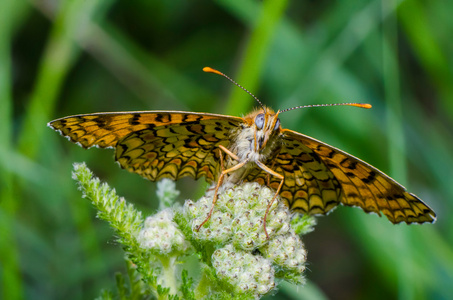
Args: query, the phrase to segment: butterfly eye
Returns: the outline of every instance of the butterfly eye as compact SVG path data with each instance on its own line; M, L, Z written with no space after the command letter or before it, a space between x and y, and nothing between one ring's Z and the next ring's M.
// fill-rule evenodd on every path
M255 123L258 129L262 129L264 125L264 114L258 114L255 119Z
M274 127L274 131L278 130L278 129L280 126L280 121L277 117L277 120Z

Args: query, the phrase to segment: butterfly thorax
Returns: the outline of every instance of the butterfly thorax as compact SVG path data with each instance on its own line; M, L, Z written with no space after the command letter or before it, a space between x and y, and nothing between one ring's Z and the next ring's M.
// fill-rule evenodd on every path
M248 174L248 170L256 168L256 162L259 161L265 163L270 159L271 155L278 146L278 137L281 133L281 129L280 122L278 118L278 114L267 108L266 110L262 109L254 111L243 118L244 122L233 134L233 138L232 142L228 148L233 153L239 158L239 160L229 157L227 158L225 167L229 168L241 162L247 161L247 165L229 175L229 182L237 182L241 180Z

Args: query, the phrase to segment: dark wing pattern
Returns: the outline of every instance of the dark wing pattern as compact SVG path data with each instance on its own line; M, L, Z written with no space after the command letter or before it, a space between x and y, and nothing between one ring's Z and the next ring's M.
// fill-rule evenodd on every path
M329 171L334 175L336 180L341 185L341 195L338 200L343 204L349 206L356 206L361 208L366 212L382 213L394 224L402 222L411 223L435 222L436 218L436 214L420 199L416 196L407 192L405 188L388 176L379 170L355 157L349 154L317 140L290 130L283 130L283 148L286 148L290 155L300 157L301 155L292 148L302 143L304 147L310 149L322 160ZM322 199L327 207L332 198ZM296 196L293 201L292 205L298 201Z
M340 203L341 189L341 185L334 175L316 153L300 141L285 138L281 141L281 147L276 149L275 153L271 154L268 161L264 163L278 173L284 176L284 183L280 192L280 196L288 207L292 210L311 215L322 214L326 214ZM279 180L258 168L251 169L244 181L257 182L261 184L266 185L276 190L280 184Z
M196 123L186 124L176 124L168 126L160 126L131 133L118 142L116 153L116 159L124 169L137 173L153 182L163 178L168 178L175 180L185 176L197 179L205 175L208 182L213 182L219 174L219 145L228 146L230 142L230 132L235 129L230 122L225 120L201 120Z
M142 111L144 112L120 113L101 113L73 116L60 119L50 122L49 126L67 136L72 141L86 148L94 146L104 147L112 147L116 149L115 157L122 167L153 181L166 177L175 180L185 176L189 176L197 179L202 176L206 176L208 182L212 182L218 174L218 150L216 150L220 144L227 146L230 142L230 132L235 129L243 122L242 118L214 114L168 111Z

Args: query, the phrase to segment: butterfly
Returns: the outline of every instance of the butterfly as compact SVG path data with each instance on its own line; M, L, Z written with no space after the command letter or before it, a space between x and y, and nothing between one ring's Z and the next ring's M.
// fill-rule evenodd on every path
M203 177L210 183L216 183L212 207L206 219L198 229L208 220L214 208L219 188L224 184L237 184L243 182L256 182L274 189L276 194L268 206L268 210L278 194L290 210L311 215L325 215L340 204L359 207L368 213L384 214L392 223L415 223L434 222L437 214L419 198L406 191L404 187L375 167L341 150L303 134L281 127L279 114L298 107L275 112L265 106L247 90L219 71L206 67L204 71L222 75L246 91L258 101L260 108L243 117L239 117L216 114L176 111L144 111L83 114L62 118L49 122L48 126L85 148L94 146L115 149L115 158L122 168L140 175L152 181L168 178L175 180L187 176L196 179ZM370 108L367 104L346 103L338 105L348 105ZM264 229L267 236L266 223L267 210L264 220Z

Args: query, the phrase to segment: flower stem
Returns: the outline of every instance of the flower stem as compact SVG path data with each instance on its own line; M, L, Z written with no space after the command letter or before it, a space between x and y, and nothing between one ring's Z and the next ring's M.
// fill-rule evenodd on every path
M203 299L211 293L212 293L212 284L208 268L203 268L203 269L200 281L194 291L195 299Z
M175 267L176 256L159 256L159 259L162 265L162 279L164 283L163 285L166 287L170 288L170 294L176 295L178 290L177 288L178 286L177 281L175 276L175 272L176 266Z

